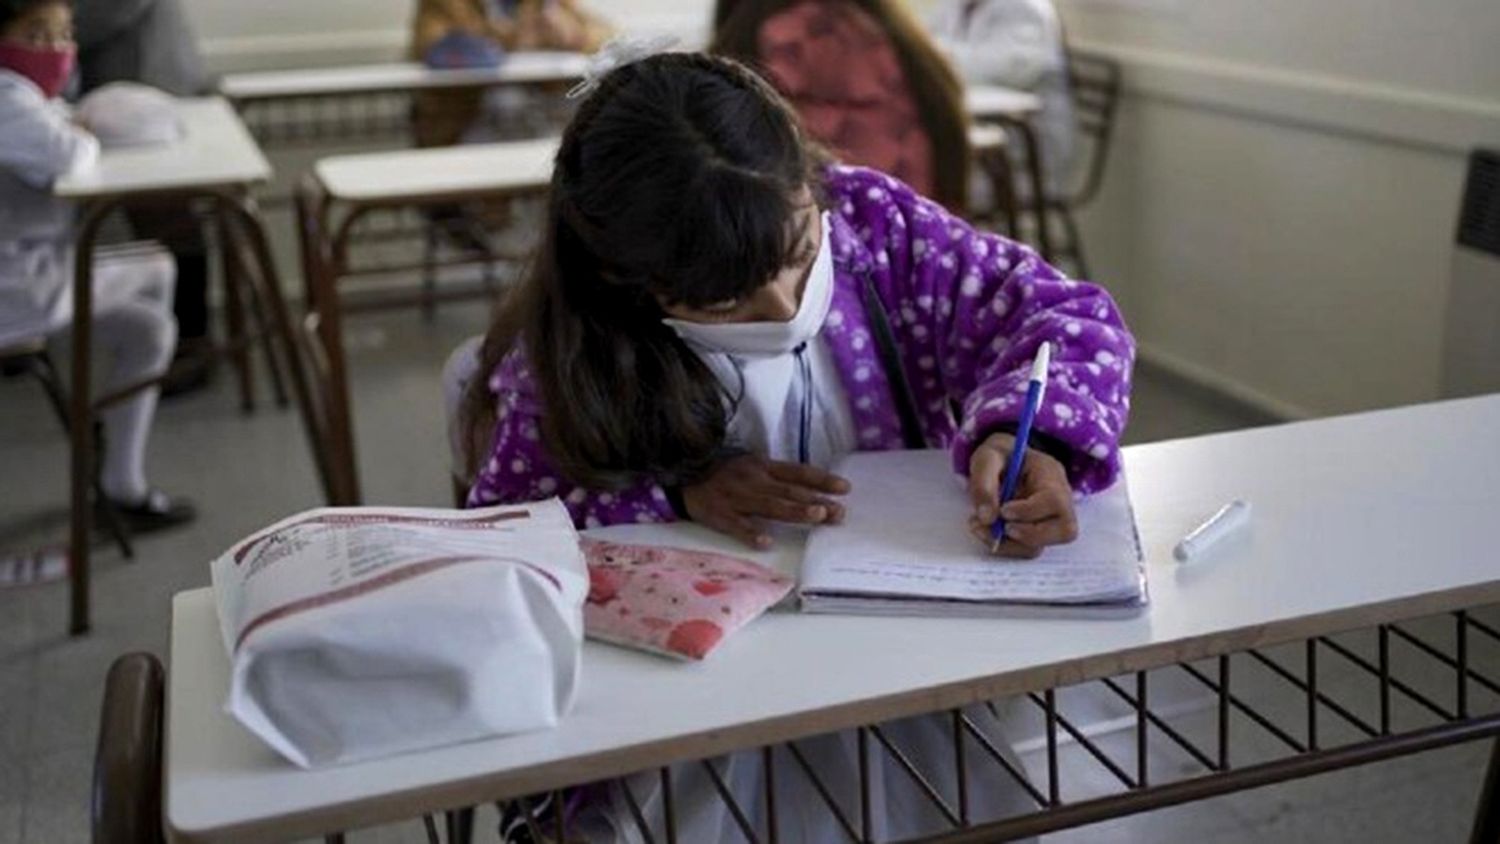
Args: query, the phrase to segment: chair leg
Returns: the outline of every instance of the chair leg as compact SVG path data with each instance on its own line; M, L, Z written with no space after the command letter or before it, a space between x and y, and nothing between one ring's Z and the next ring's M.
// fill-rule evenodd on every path
M28 360L28 370L41 385L51 405L65 432L71 430L67 399L59 376L48 354L42 351ZM133 547L127 530L104 493L99 477L96 473L93 483L94 492L105 528L114 540L126 560L134 560ZM102 443L101 438L95 437L96 444Z
M266 306L256 286L251 284L245 286L245 294L255 332L260 337L259 341L270 377L275 398L279 407L286 407L290 403L282 370L276 354L272 325L267 313Z
M421 307L423 319L430 322L435 318L437 273L435 266L440 237L439 224L429 221L426 231L423 260L423 282L421 298Z
M98 504L98 513L106 531L115 541L125 560L134 561L133 545L130 539L130 534L113 505L105 494L101 481L96 473L93 483L95 497ZM103 443L102 438L96 438L96 443Z
M1067 244L1060 254L1067 254L1072 257L1076 267L1075 277L1086 279L1091 278L1079 227L1075 216L1070 208L1064 205L1058 205L1056 210L1067 232Z
M227 334L233 350L230 355L238 378L241 400L241 411L247 414L253 412L255 403L253 374L249 351L244 344L248 334L246 320L244 296L244 278L235 246L226 227L221 222L218 231L218 246L220 251L225 293L225 316L227 324Z
M446 836L447 844L468 844L472 841L475 816L475 811L472 807L463 809L445 812Z
M1020 238L1019 209L1020 204L1015 188L1015 176L1007 151L1003 149L983 153L979 159L980 167L990 182L994 196L996 221L1003 227L1005 236L1012 239Z

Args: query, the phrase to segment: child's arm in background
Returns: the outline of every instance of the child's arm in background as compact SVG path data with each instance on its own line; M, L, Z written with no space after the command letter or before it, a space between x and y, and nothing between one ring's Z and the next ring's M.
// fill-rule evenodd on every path
M540 406L530 372L517 354L506 356L491 378L490 385L496 396L497 417L487 454L477 467L467 503L471 507L542 500L556 495L561 498L580 529L627 523L671 522L678 519L664 489L645 480L620 491L589 490L570 483L551 464L540 438Z
M560 0L557 4L559 11L572 20L577 30L577 39L568 47L582 52L591 53L601 48L615 34L615 27L606 19L583 5L582 0Z
M66 107L59 102L48 101L36 90L18 85L0 86L0 166L37 189L48 189L58 177L92 166L97 160L101 146L95 137L70 119Z
M412 55L420 60L434 43L451 33L457 31L491 39L508 49L514 48L517 35L514 21L490 18L464 0L419 0L413 30Z
M1134 342L1111 296L1100 286L1066 279L1024 245L979 230L896 181L869 171L854 171L861 174L844 193L858 208L857 217L872 228L871 242L885 247L889 265L874 275L892 320L912 377L934 368L945 394L922 412L942 413L949 399L961 407L960 432L952 447L955 470L967 476L975 449L991 434L1013 430L1021 415L1031 364L1042 342L1054 345L1048 389L1033 428L1067 449L1060 457L1075 491L1092 492L1111 486L1120 471L1119 442L1128 414Z

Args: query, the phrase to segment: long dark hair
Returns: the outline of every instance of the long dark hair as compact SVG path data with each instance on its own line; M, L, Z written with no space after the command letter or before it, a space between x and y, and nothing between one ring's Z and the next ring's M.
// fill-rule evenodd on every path
M970 163L967 116L961 79L916 18L899 0L839 0L871 16L882 28L892 44L914 98L921 123L933 146L934 198L956 212L965 212ZM767 19L804 0L717 0L714 15L714 38L709 52L734 58L755 68L759 62L759 33Z
M645 475L669 484L700 477L723 446L727 423L724 390L701 362L662 321L662 302L701 307L743 297L766 283L795 260L801 237L794 221L821 161L805 146L795 116L778 94L745 66L727 59L680 53L655 56L612 71L582 104L563 136L556 161L542 242L528 275L502 304L481 348L481 371L486 377L510 352L524 350L542 400L541 439L553 463L572 483L594 488L617 488ZM494 421L494 399L483 376L471 383L464 407L471 463L484 451Z

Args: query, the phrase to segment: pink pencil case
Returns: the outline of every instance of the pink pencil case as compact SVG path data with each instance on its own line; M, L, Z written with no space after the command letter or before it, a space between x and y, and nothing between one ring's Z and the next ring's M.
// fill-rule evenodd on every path
M677 658L702 660L724 639L782 600L794 586L790 579L754 562L722 554L666 547L621 544L584 539L582 543L590 575L590 591L584 607L585 633L591 638Z

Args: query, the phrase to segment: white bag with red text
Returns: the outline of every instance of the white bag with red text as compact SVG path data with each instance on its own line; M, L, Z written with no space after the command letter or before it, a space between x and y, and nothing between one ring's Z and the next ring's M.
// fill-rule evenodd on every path
M293 763L305 767L350 762L476 739L555 726L573 702L578 679L588 575L575 530L564 507L556 500L467 511L375 507L313 510L291 517L236 544L211 565L222 634L233 665L226 711Z

